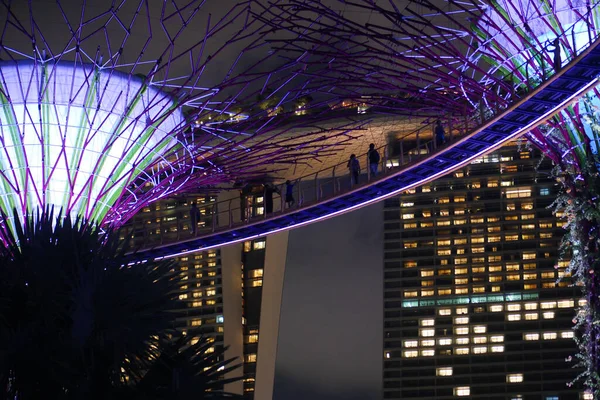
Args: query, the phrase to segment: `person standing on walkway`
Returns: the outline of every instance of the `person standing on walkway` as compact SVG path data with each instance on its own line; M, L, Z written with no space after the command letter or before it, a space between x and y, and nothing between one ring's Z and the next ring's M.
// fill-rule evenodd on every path
M445 132L440 120L439 119L436 121L436 125L434 131L435 135L436 145L437 147L442 146L445 142Z
M197 230L197 225L200 218L200 212L196 205L196 202L194 201L191 206L190 213L191 233L193 235L195 235Z
M358 184L359 176L361 171L360 166L360 164L355 154L351 154L350 158L347 165L348 168L351 176L351 183L354 184Z
M286 180L285 185L286 185L285 196L285 201L287 205L288 208L290 208L294 205L295 201L295 200L293 196L293 188L294 184L289 180Z
M380 161L380 156L373 143L372 142L369 146L368 157L369 165L369 169L371 177L375 177L377 175L378 169L378 165Z

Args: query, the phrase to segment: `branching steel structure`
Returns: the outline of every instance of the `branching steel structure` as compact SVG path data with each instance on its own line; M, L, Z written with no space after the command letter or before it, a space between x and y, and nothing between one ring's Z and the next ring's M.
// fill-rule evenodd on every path
M251 1L239 2L226 11L210 8L212 3L196 0L147 2L143 0L71 2L55 1L40 3L4 0L0 4L2 23L0 33L0 208L5 215L12 216L15 209L22 218L28 211L49 206L61 207L66 214L86 217L104 225L118 226L148 203L175 193L208 189L265 175L288 165L328 155L337 146L353 139L351 132L363 124L344 118L323 125L326 108L320 101L304 104L311 90L289 92L288 88L301 86L307 82L282 66L263 38L270 32L254 17ZM309 118L297 118L293 113L299 106L304 112L316 109Z
M363 0L328 2L312 0L281 0L264 10L270 17L256 15L275 30L286 32L290 37L273 40L273 46L292 63L301 60L308 77L319 76L318 84L324 91L355 99L396 112L431 112L452 119L485 115L504 108L536 86L551 74L560 73L566 60L573 58L600 35L600 2L596 0L418 0L407 2ZM597 86L580 100L554 116L545 124L529 131L527 137L556 163L557 177L564 189L556 204L566 219L565 255L571 259L569 271L582 289L585 301L574 319L579 347L578 364L584 371L581 376L592 398L600 398L600 230L599 196L600 192L600 94ZM579 64L581 71L587 66Z

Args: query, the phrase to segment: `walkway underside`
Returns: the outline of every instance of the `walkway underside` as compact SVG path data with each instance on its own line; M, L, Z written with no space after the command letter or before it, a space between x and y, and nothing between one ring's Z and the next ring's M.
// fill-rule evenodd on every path
M195 238L139 251L143 257L152 258L174 257L200 250L205 250L255 238L298 227L342 214L396 195L408 189L419 186L462 167L479 157L526 133L577 100L597 84L600 73L600 47L597 39L590 47L549 79L510 107L456 141L397 168L386 169L385 173L367 183L342 190L333 190L330 195L317 195L313 202L306 201L297 208L273 214L267 217L212 230ZM229 214L236 212L229 207Z

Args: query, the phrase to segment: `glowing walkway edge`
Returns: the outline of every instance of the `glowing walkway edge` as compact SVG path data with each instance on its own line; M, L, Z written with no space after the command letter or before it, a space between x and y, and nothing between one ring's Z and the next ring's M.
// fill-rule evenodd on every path
M341 215L395 196L405 191L425 184L465 166L474 160L495 150L507 143L523 135L541 124L576 101L600 83L600 77L596 77L586 84L565 100L552 108L527 125L510 134L498 142L445 169L420 180L378 196L322 216L259 233L246 235L214 244L188 249L157 257L151 257L155 260L169 259L189 254L218 248L259 238L297 228ZM503 118L540 93L564 74L571 69L567 67L563 69L529 93L527 97L521 99L505 110L480 126L476 130L439 152L430 154L433 156L439 156L467 141ZM387 176L385 180L391 179L404 173L432 159L432 157L427 157L406 166L395 173ZM139 250L135 255L140 258L131 264L147 262L141 257L144 253L166 248L183 243L180 242ZM328 202L336 199L345 197L384 180L374 180L370 185L358 187L351 191L323 200ZM576 66L578 62L591 53L598 43L593 43L575 59L570 64L571 68ZM238 229L245 228L255 224L251 222L249 225L239 226L224 229L204 236L209 237L228 232L234 232ZM282 215L292 215L303 210L302 208ZM319 205L319 202L303 208L305 210ZM202 240L201 236L189 241ZM265 220L255 221L257 225ZM280 216L274 216L273 220L280 218Z
M444 170L434 174L424 179L402 187L393 191L338 211L306 221L296 223L266 232L242 237L217 244L182 251L164 256L154 258L155 260L168 259L202 251L214 249L267 236L273 234L297 228L341 215L395 196L405 191L422 185L448 174L469 164L475 159L492 152L506 143L519 137L543 123L557 113L563 110L588 92L595 86L600 84L600 78L597 77L567 99L526 126L518 130L501 141ZM446 148L440 154L458 145L492 124L532 97L553 81L551 80L538 87L530 96L517 103L482 126L476 131ZM408 166L387 178L391 178L430 160L431 156ZM150 252L154 249L169 247L169 244L149 249L141 250L138 254L142 254L146 251ZM353 191L345 193L339 197L348 195L365 187L359 187ZM223 232L234 230L238 227L224 230ZM317 205L317 203L307 208Z

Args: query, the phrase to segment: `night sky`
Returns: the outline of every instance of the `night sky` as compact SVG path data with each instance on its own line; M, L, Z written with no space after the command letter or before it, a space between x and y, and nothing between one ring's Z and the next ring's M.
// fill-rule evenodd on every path
M290 232L284 286L276 367L274 400L318 399L380 399L382 382L383 322L383 202L342 216L304 227Z

